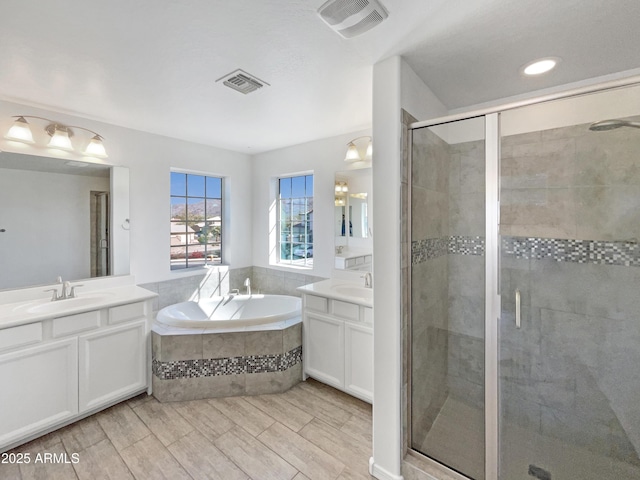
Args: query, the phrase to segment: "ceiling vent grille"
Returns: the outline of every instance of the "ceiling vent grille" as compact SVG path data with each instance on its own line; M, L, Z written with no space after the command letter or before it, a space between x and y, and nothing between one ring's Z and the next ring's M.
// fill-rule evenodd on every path
M351 38L359 35L369 30L385 20L388 16L386 9L376 0L329 0L318 9L318 14L327 25L345 38Z
M223 81L224 85L244 94L247 94L255 91L265 86L270 86L269 84L246 72L240 69L238 69L218 79L216 82Z

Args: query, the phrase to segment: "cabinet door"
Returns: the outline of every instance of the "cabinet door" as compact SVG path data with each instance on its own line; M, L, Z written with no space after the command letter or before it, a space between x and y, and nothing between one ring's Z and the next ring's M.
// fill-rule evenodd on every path
M77 338L72 338L22 349L0 356L0 377L2 384L0 391L0 450L11 443L71 418L78 413L78 355Z
M306 313L304 327L305 342L303 347L304 357L304 368L306 374L321 381L338 388L344 388L344 321L336 320L323 316Z
M373 331L371 327L347 323L345 325L345 391L370 403L372 402L373 382Z
M79 362L80 366L79 385L79 398L80 412L84 412L117 400L126 395L147 387L146 370L146 321L142 320L133 323L105 329L79 337Z

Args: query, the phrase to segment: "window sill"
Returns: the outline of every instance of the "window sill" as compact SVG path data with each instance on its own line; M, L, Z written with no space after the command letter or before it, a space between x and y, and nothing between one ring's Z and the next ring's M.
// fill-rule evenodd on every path
M291 264L274 263L270 263L269 266L270 267L278 269L287 270L298 270L308 272L312 272L314 268L314 266L307 266Z

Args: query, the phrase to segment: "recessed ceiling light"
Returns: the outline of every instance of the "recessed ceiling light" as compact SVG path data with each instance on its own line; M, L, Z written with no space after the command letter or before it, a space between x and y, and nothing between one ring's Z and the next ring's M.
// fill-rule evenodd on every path
M522 67L521 72L525 75L530 76L534 76L542 74L547 72L553 69L561 60L560 58L556 57L549 57L547 58L539 59L529 63Z

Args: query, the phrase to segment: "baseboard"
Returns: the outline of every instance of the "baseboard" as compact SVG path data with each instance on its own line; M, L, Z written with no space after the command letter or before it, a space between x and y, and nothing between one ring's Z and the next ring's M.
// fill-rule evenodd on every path
M369 462L369 474L380 480L404 480L404 477L401 475L396 475L391 473L385 469L376 464L373 457L370 457Z

